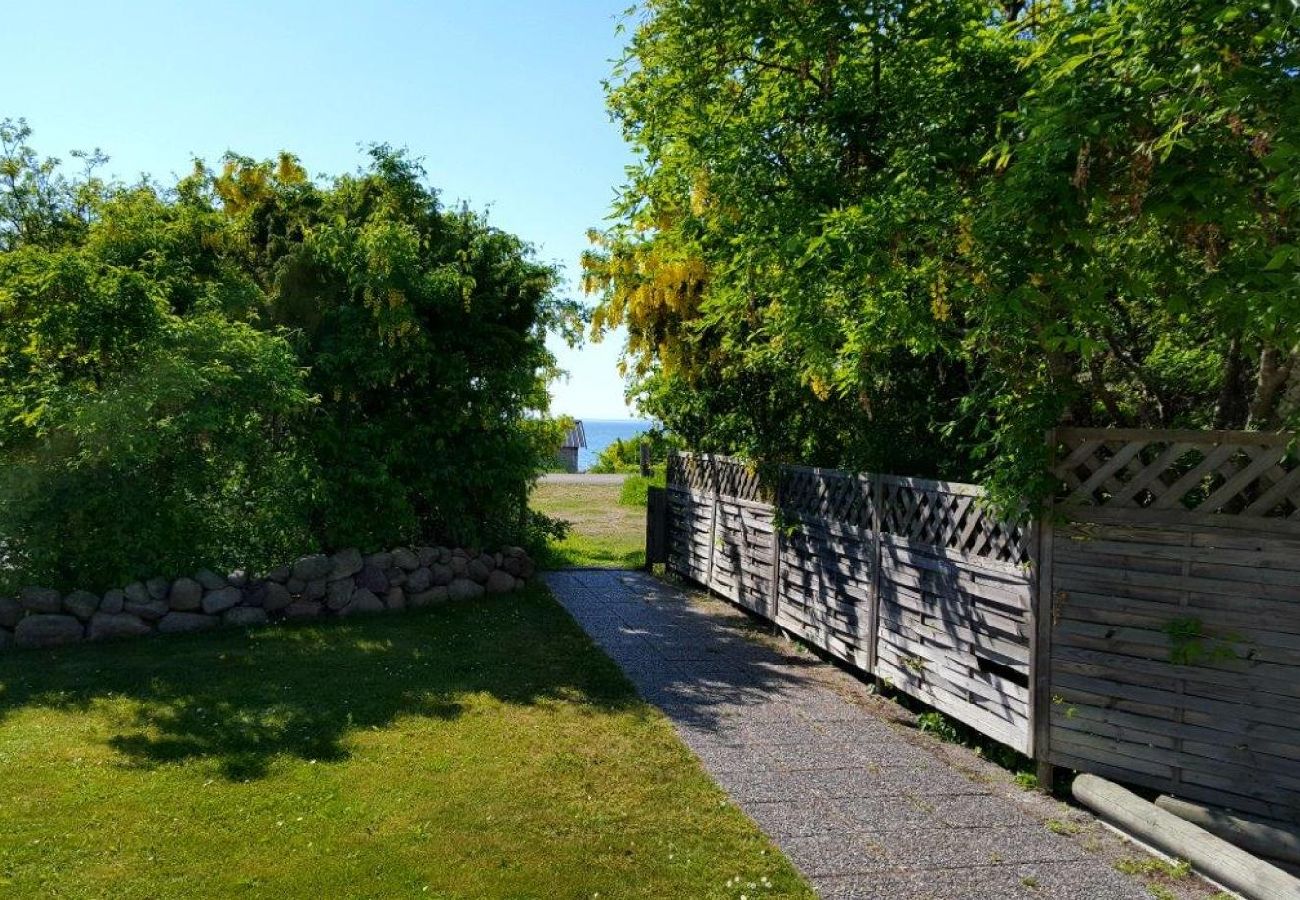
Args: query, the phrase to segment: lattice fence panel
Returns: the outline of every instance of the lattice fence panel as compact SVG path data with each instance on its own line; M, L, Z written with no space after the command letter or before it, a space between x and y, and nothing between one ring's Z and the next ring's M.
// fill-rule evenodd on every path
M674 453L669 456L667 471L667 485L698 492L712 493L747 501L761 501L763 494L762 483L758 471L744 461L729 457L704 454Z
M881 528L883 532L921 543L958 551L979 558L1015 564L1028 564L1032 549L1032 529L1028 516L1010 520L999 518L983 503L983 490L974 486L908 478L886 476L882 478Z
M1176 432L1086 429L1065 429L1058 432L1057 462L1054 473L1062 481L1061 506L1088 506L1124 509L1183 510L1200 514L1288 519L1300 524L1300 461L1291 436L1234 432Z
M871 476L841 471L795 467L783 467L780 476L780 492L782 511L796 515L828 520L862 529L871 529L873 525L873 490Z

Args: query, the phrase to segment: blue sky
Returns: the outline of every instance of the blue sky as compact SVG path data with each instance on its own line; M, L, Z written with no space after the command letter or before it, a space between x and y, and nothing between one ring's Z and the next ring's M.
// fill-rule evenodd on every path
M605 111L601 83L622 48L616 26L629 0L483 0L415 2L158 2L53 2L9 4L2 15L8 39L0 59L0 117L27 118L39 152L65 157L69 149L100 147L113 158L108 171L126 179L145 172L160 178L187 171L194 155L212 162L228 149L260 158L290 149L313 174L353 170L363 161L357 144L384 140L420 155L445 201L468 200L477 208L488 208L493 223L533 241L543 259L563 264L574 295L586 228L602 224L631 156ZM574 352L557 342L555 349L572 378L554 388L554 410L595 419L628 417L616 364L622 336Z

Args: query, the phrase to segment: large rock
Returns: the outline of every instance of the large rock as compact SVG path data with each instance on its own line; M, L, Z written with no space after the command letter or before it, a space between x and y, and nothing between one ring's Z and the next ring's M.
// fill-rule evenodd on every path
M404 586L408 590L414 593L422 592L432 586L433 580L431 571L427 568L421 567L410 573Z
M368 590L362 589L355 592L349 605L340 611L340 615L346 616L383 611L385 607L383 601Z
M290 566L280 566L267 573L266 578L268 580L282 585L288 581L292 574Z
M286 586L288 590L292 595L297 596L301 595L306 588L307 582L296 577L291 577L286 581Z
M390 586L388 579L380 568L371 563L367 562L355 579L357 586L369 590L377 595L387 591Z
M249 627L263 625L268 622L268 616L265 608L240 606L230 609L223 614L222 621L224 625L235 627Z
M263 599L262 607L269 613L275 613L286 609L293 601L292 596L284 585L272 581L266 583L266 589Z
M452 552L450 548L439 546L441 547L436 548L438 556L437 561L444 565L449 564L452 557Z
M344 579L330 582L327 589L325 604L330 610L339 611L346 607L351 601L356 589L352 579Z
M100 601L97 595L81 590L70 592L63 600L63 607L64 611L74 616L83 622L88 621L94 613L98 611Z
M198 613L171 611L159 621L157 626L159 633L172 634L198 632L208 630L215 627L219 621L215 617Z
M127 602L141 603L145 603L151 600L147 589L143 583L139 582L133 582L124 588L124 594Z
M0 628L0 651L5 650L12 646L14 638L12 632L4 628Z
M242 605L250 607L264 608L267 592L268 594L268 582L258 580L248 582L242 589L243 596Z
M414 551L422 567L428 567L438 560L438 554L436 549L432 547L417 547Z
M413 608L420 608L445 602L449 599L448 588L444 586L438 586L418 594L408 596L408 605Z
M480 583L485 583L488 577L493 570L493 566L488 564L481 556L472 560L467 564L466 573L471 580Z
M453 572L454 577L463 577L466 573L469 559L465 556L454 552L452 557L448 564Z
M0 597L0 627L12 629L16 626L25 613L23 605L16 599L8 597Z
M502 569L510 575L518 577L523 569L523 562L519 557L507 555L502 562Z
M168 605L165 601L149 598L143 601L127 600L124 605L124 611L129 614L136 615L148 621L157 621L170 612Z
M292 569L293 577L305 582L309 582L327 578L333 569L333 562L329 557L323 554L314 554L302 558L295 562Z
M168 581L160 577L156 577L150 579L145 582L145 586L151 598L157 600L165 600L168 595L168 591L170 586Z
M204 612L209 615L218 615L240 604L243 598L241 589L231 586L227 586L218 590L206 592L202 600L202 607Z
M33 648L56 647L81 641L84 636L84 629L82 623L70 615L40 613L27 616L18 623L14 631L14 640L17 647Z
M200 580L183 577L176 580L172 585L167 601L170 608L175 611L190 612L199 610L202 605L204 586Z
M219 575L212 571L205 568L196 573L195 580L201 585L204 590L211 591L221 590L227 586L228 582Z
M62 598L59 592L53 589L38 587L26 587L20 593L20 600L23 606L32 613L47 614L59 614L62 609Z
M431 567L431 574L432 584L438 586L444 586L450 584L455 575L449 565L438 563Z
M403 570L410 572L420 567L420 562L418 557L414 552L407 548L397 548L392 553L393 565Z
M250 580L248 574L245 570L240 569L232 572L227 576L226 580L231 586L239 588L245 588L248 584Z
M123 590L119 589L111 589L104 594L100 604L100 612L111 614L117 614L123 612L125 601L125 594Z
M449 600L465 600L477 598L484 594L484 587L480 584L467 578L456 578L447 586Z
M284 614L287 619L312 619L320 616L324 605L318 601L297 600L284 609Z
M390 552L378 552L365 557L364 562L366 566L371 566L381 571L387 570L393 566L392 555Z
M401 586L405 584L408 578L407 571L395 566L385 571L385 576L390 586Z
M384 599L384 604L387 609L394 610L400 610L405 609L407 605L406 594L402 587L392 587L386 593Z
M302 599L309 600L321 600L325 598L329 582L323 578L308 582L304 587L301 593Z
M345 549L335 554L332 559L332 567L328 580L336 580L353 576L361 570L364 564L363 559L359 551L355 549Z
M86 636L92 641L108 640L147 635L152 633L152 627L139 616L120 612L116 613L98 612L91 617Z
M485 584L485 588L488 593L495 594L507 593L515 590L516 578L501 568L490 573Z

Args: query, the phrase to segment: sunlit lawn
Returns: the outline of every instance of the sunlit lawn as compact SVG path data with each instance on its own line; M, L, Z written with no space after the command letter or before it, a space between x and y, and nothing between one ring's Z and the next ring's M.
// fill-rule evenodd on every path
M644 564L645 508L620 505L621 484L588 484L559 481L542 481L534 490L530 504L540 512L572 522L572 530L564 540L552 543L548 557L538 561L547 568L582 567L639 568Z
M0 659L0 895L83 897L692 897L810 895L790 866L709 780L660 715L639 701L615 666L597 651L540 586L518 595L344 622L146 640L62 651L9 653Z

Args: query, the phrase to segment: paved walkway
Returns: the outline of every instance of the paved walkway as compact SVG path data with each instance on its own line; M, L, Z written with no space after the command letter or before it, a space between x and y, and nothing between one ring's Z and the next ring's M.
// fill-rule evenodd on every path
M711 775L781 848L824 898L969 898L1042 897L1150 900L1143 886L1116 872L1098 849L1048 829L1027 807L1036 795L1021 791L1024 803L987 782L973 780L908 731L849 699L835 685L849 677L809 654L790 653L743 633L749 619L721 602L690 597L640 573L579 570L548 574L547 580L560 602L630 677L644 697L662 709Z

